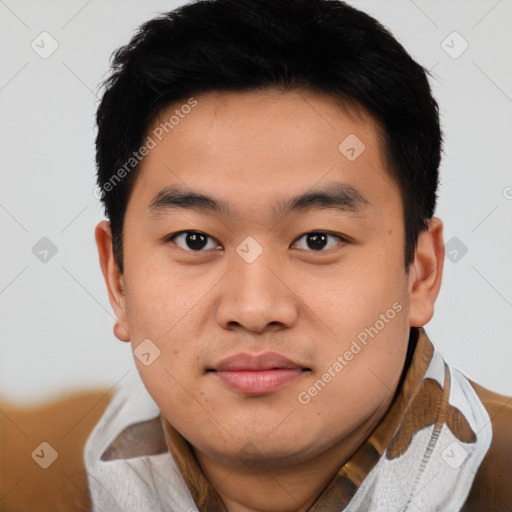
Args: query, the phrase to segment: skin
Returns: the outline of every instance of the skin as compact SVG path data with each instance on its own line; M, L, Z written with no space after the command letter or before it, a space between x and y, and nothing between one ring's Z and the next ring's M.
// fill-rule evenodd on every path
M167 420L193 445L203 471L217 489L229 511L303 511L309 508L336 472L378 424L389 407L404 364L410 326L423 326L431 319L441 283L444 255L442 221L434 216L429 229L420 235L414 261L406 275L404 264L404 226L400 191L386 168L378 137L378 125L363 109L343 108L334 98L304 91L283 92L267 90L241 93L213 92L196 96L198 104L144 158L128 204L124 225L124 275L114 263L109 222L99 222L95 232L102 270L116 319L114 335L136 348L142 340L149 339L160 349L160 356L147 367L135 358L142 381ZM242 352L259 353L275 351L311 370L274 392L254 397L230 389L214 373L206 371L228 356ZM357 214L333 209L316 209L273 217L273 204L336 181L356 187L370 203ZM235 213L229 216L181 208L151 214L149 205L158 192L173 184L226 202ZM305 405L298 400L298 394L308 390L349 348L360 332L371 326L397 301L403 309L317 394ZM188 229L209 235L208 244L199 253L186 244L185 235L166 242L169 236ZM235 250L248 235L256 239L263 251L256 260L248 264ZM350 134L355 134L367 148L352 162L337 147ZM347 242L331 236L326 247L316 250L304 235L319 231L347 238ZM169 105L151 125L148 134L181 105Z

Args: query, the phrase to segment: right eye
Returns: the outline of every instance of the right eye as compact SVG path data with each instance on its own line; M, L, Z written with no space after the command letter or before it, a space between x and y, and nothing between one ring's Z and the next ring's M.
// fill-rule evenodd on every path
M196 231L183 231L166 237L166 242L173 242L181 248L190 252L206 252L202 249L214 249L220 246L213 243L215 239L204 233ZM207 247L209 238L212 242L212 247Z

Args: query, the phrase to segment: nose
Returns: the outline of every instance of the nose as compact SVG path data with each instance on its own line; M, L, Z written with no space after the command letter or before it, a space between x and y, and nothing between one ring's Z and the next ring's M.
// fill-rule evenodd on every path
M232 269L221 282L220 303L216 312L218 324L226 330L245 330L257 333L262 333L266 331L277 331L294 325L298 317L298 300L292 289L284 269L284 265L279 265L267 255L269 251L264 251L256 260L249 263L239 256L235 255Z

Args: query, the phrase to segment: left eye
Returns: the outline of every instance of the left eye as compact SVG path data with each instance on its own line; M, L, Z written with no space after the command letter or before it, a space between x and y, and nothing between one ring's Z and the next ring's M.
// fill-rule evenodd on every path
M344 240L342 237L328 233L322 232L310 232L312 233L307 233L301 236L298 240L306 239L306 247L299 247L299 249L311 249L317 252L322 252L325 248L329 249L336 246L336 243L328 247L329 243L328 238L330 237L338 240L344 242Z
M194 231L187 231L180 233L176 234L171 237L169 237L167 241L175 240L177 245L182 248L186 250L198 252L202 252L203 249L210 249L218 247L218 244L213 243L214 239L207 235L203 233ZM208 248L208 239L212 240L212 245ZM181 243L177 243L178 240Z

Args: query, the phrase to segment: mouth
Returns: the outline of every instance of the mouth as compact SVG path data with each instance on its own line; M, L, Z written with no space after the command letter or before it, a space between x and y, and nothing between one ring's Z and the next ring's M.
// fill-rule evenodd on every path
M300 378L312 370L294 362L280 354L272 353L265 353L257 356L246 353L240 353L225 359L213 368L208 368L207 372L213 373L224 384L233 390L248 395L261 395L270 393L279 389L287 384Z

